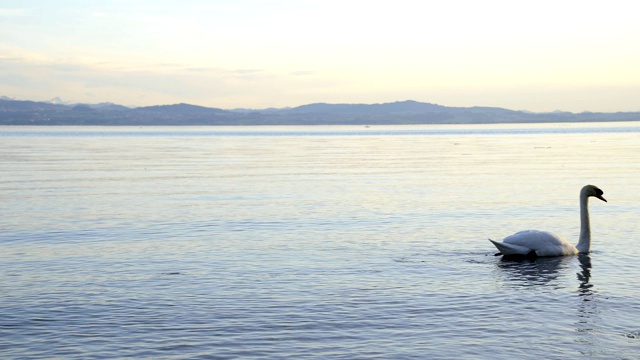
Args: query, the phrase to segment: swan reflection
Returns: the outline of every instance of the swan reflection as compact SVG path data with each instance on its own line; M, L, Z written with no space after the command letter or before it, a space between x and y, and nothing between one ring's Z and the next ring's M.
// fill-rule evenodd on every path
M591 259L589 255L585 254L578 255L578 257L580 264L581 271L577 273L577 277L580 282L579 286L581 295L591 295L591 291L589 290L593 285L589 283L591 276Z
M592 356L598 347L598 338L596 335L597 329L602 326L602 321L598 307L597 294L593 289L593 284L590 283L591 275L591 260L590 256L585 254L578 257L580 264L580 270L576 274L579 283L578 292L577 319L575 323L575 331L581 335L576 341L584 346L581 351L584 356Z
M505 278L510 282L520 286L532 286L548 284L557 279L568 271L564 270L573 266L576 257L579 261L580 271L576 274L579 282L578 286L579 296L588 298L593 295L591 289L593 285L590 283L591 275L591 257L587 254L581 254L575 257L553 257L510 259L502 258L497 264L498 269L502 272L507 272ZM590 301L586 298L585 301Z
M585 357L590 357L597 352L599 341L597 334L603 325L599 307L599 295L591 281L592 277L592 265L590 255L583 254L573 257L535 258L531 259L511 260L502 259L495 264L508 283L521 287L548 286L557 281L559 287L555 288L565 294L567 280L567 276L577 269L574 280L570 280L574 284L570 288L578 297L571 296L567 299L571 304L564 302L563 307L568 305L574 309L575 319L572 323L574 331L579 334L575 341L581 345L580 351ZM576 269L576 259L580 263ZM561 281L561 276L566 279Z
M507 273L506 279L520 286L528 287L529 286L535 286L547 284L558 278L563 272L558 270L568 267L572 260L572 257L544 257L542 258L524 259L514 260L502 258L497 264L499 269Z

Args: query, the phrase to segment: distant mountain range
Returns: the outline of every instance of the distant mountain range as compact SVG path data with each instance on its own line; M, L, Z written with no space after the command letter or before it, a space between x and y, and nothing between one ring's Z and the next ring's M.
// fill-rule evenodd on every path
M49 102L23 101L2 96L0 100L0 125L127 125L131 126L156 125L174 126L189 125L354 125L411 124L471 124L496 123L576 122L617 121L640 121L640 112L594 113L589 112L579 113L562 112L536 113L492 107L449 107L435 104L412 101L406 101L378 104L337 104L315 103L292 108L254 110L244 109L227 110L184 104L150 106L133 108L111 103L89 104L68 104L57 98Z

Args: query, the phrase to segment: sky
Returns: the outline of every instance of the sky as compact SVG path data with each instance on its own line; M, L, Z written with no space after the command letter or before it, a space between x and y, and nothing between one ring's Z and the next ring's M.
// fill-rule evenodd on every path
M185 103L226 109L247 108L291 107L311 103L378 103L412 100L450 106L491 106L539 112L559 110L577 112L640 111L640 26L634 1L513 0L364 1L342 0L101 0L0 0L0 95L17 99L44 101L58 97L73 104L110 102L131 106Z

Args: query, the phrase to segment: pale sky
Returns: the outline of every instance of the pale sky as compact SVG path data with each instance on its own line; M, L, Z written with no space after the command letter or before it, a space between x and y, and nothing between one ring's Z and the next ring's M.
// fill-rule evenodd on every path
M450 106L495 106L518 110L543 111L640 111L640 26L636 1L494 0L383 1L317 0L101 0L0 0L0 95L23 100L49 100L57 96L68 102L111 102L132 106L184 103L227 109L285 107L318 102L337 103L376 103L411 100Z

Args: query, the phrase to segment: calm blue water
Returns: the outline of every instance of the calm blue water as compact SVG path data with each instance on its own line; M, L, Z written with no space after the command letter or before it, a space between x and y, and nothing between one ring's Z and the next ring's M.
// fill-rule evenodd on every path
M361 127L179 128L0 128L0 357L8 359L94 358L205 359L576 359L635 359L640 353L640 289L638 279L640 228L640 123L524 125ZM577 243L579 229L578 191L589 182L602 188L609 203L591 201L593 251L589 256L503 262L486 238L500 239L520 229L535 228L556 232Z

